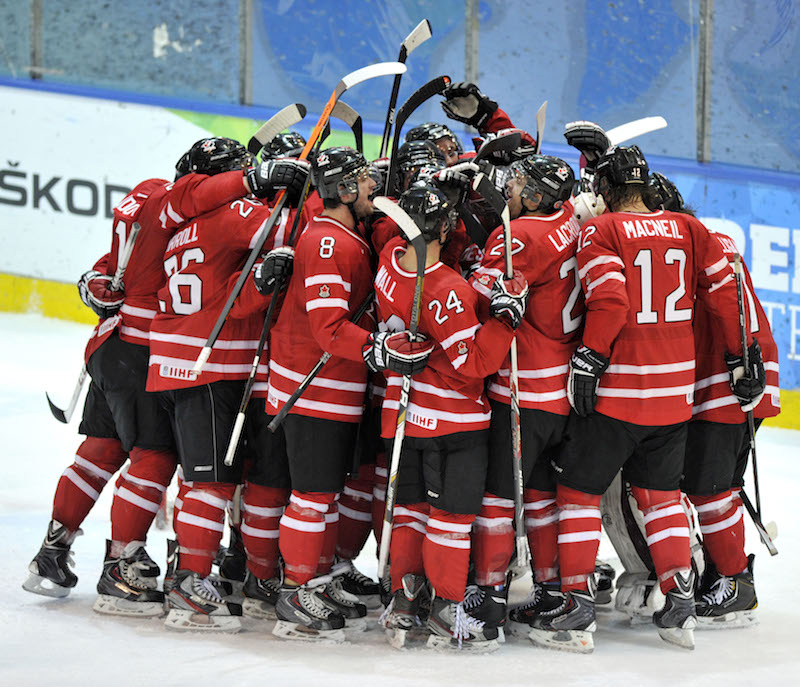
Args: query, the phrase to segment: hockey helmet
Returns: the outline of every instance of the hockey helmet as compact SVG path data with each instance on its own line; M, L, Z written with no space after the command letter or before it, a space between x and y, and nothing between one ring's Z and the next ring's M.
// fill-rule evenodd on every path
M628 147L616 146L612 147L601 156L597 162L594 179L595 193L601 194L608 188L627 185L648 185L649 168L646 160L640 149L636 145ZM604 179L608 187L606 188L603 183Z
M306 145L306 141L303 136L295 131L278 134L261 149L261 157L262 161L274 159L281 157L291 156L290 153L295 153L299 154Z
M450 138L456 146L456 152L460 155L464 151L461 143L457 136L446 125L432 122L427 122L408 131L405 138L406 142L417 140L427 140L434 143L443 138Z
M446 165L445 157L434 142L426 140L416 140L406 142L397 150L397 164L399 172L398 179L399 188L395 189L398 194L407 189L406 181L410 175L413 180L422 168L443 169Z
M661 209L674 212L680 212L684 205L683 198L674 183L662 174L657 172L651 172L648 185L651 195L647 206L654 210Z
M398 204L414 221L420 229L426 243L441 240L441 228L446 225L448 235L455 224L457 217L456 207L446 194L433 183L420 181L415 183L405 192L401 196Z
M358 181L364 176L369 175L369 166L363 155L351 147L342 146L329 148L319 153L312 165L312 180L321 199L341 200L341 195L358 194Z
M543 212L550 213L560 208L571 195L575 183L574 174L571 168L565 161L555 157L537 154L533 154L512 163L509 169L511 177L520 180L523 185L520 194L521 198L536 202L536 195L542 195L537 209Z
M202 139L196 142L187 153L188 157L186 164L189 172L195 172L200 174L211 175L244 168L254 162L253 156L238 142L232 139L223 137L212 137Z

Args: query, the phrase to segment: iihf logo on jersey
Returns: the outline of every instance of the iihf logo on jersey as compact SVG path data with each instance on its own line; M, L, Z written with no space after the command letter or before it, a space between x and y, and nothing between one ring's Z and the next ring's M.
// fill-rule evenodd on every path
M330 288L328 285L322 285L319 290L319 297L323 298L327 298L329 297L331 293Z

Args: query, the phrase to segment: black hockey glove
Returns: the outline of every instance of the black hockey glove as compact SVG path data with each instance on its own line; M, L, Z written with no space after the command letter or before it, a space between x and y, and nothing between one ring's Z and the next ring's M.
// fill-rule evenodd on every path
M468 82L460 82L449 85L443 93L445 100L440 104L447 117L470 125L480 130L489 118L495 113L498 108L497 102L490 99L480 91L476 85Z
M125 300L124 285L120 284L120 289L113 292L110 288L113 278L91 269L83 274L77 285L82 302L89 307L101 318L108 318L118 313Z
M586 171L593 172L598 159L610 146L610 142L604 130L597 124L587 121L577 121L566 124L564 135L569 145L574 147L580 151L586 159Z
M434 344L418 333L415 341L411 339L411 333L406 330L398 332L372 332L362 350L362 355L370 371L377 372L387 369L402 375L412 375L421 372L426 366L429 357L434 348Z
M526 308L529 289L528 283L521 272L514 270L513 278L509 280L503 279L497 279L494 283L491 291L489 311L492 316L505 321L514 329L518 328L523 320Z
M291 246L282 246L269 251L262 262L255 269L253 278L256 289L259 293L266 296L273 293L278 283L285 287L288 282L293 270L294 251Z
M597 388L601 376L609 366L609 360L597 352L581 344L572 356L569 366L569 374L567 388L567 394L570 405L578 415L584 417L591 414L597 401Z
M764 394L766 383L765 370L760 346L758 341L754 339L752 344L748 348L748 361L749 369L745 370L742 357L725 353L725 361L729 371L729 382L733 393L740 405L743 412L749 412L757 406Z
M270 198L278 191L286 188L289 204L296 207L300 199L310 168L308 161L288 158L269 160L256 166L247 168L245 173L250 190L258 198Z

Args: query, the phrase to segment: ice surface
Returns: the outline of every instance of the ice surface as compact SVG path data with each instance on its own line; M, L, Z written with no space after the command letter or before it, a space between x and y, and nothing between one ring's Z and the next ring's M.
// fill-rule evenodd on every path
M639 686L787 685L800 683L800 656L794 632L800 625L797 585L800 578L800 522L791 509L797 502L800 479L800 432L766 428L759 432L759 463L765 518L779 523L778 557L770 558L748 521L748 549L758 554L755 568L761 625L745 630L696 632L696 651L675 649L659 639L653 626L632 627L616 612L600 606L594 655L580 656L536 649L525 639L510 639L496 654L478 656L441 654L422 649L399 652L389 647L378 629L352 636L348 645L335 646L308 645L277 640L270 634L272 623L244 619L244 632L234 636L201 636L168 632L160 620L115 619L97 615L92 610L107 535L112 486L108 486L84 524L85 535L73 545L79 584L64 601L35 596L20 589L28 566L44 535L58 478L72 459L81 438L76 434L80 405L70 425L61 425L51 417L44 394L47 390L56 404L65 408L80 370L88 327L30 315L0 314L0 431L2 446L0 497L0 685L82 685L111 684L204 685L321 687L375 685L521 686L536 685ZM150 553L162 562L165 554L165 532L154 531L147 542ZM371 542L356 564L367 574L375 575L374 546ZM512 594L525 596L530 578L516 582ZM618 565L606 540L601 545L601 555Z

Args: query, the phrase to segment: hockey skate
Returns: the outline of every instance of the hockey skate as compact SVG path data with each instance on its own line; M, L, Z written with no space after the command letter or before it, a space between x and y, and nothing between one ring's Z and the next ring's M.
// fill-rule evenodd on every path
M611 603L614 586L613 582L616 575L616 571L610 564L597 559L595 567L595 579L596 583L595 600L595 605L606 605Z
M70 549L75 538L83 533L79 528L76 532L70 532L66 527L56 520L52 520L49 524L45 538L39 551L28 567L30 574L28 578L22 585L23 589L33 593L56 598L62 598L67 596L72 588L77 584L78 578L70 568L74 566Z
M174 579L177 568L179 548L176 540L167 539L166 544L167 549L165 574L162 587L165 595L165 603L166 597L170 592L174 586Z
M291 586L285 585L281 587L275 610L278 620L273 630L273 634L280 638L304 641L323 641L340 643L345 640L344 630L345 620L341 613L332 609L321 597L320 593L331 578L325 575L324 577L314 579L302 586Z
M193 631L237 633L241 628L241 623L237 617L242 615L242 606L223 600L214 584L207 578L203 578L197 573L187 570L178 570L175 575L174 584L167 598L169 612L165 622L167 628L179 631Z
M758 604L753 579L753 569L754 555L750 554L747 567L743 572L733 576L719 576L717 580L711 584L710 589L696 602L698 628L707 629L729 629L755 626L759 622L755 610Z
M540 612L528 634L529 638L535 646L579 653L591 653L594 649L593 634L596 629L595 608L593 594L593 585L591 581L587 591L570 591L561 595L561 603L557 609Z
M697 624L695 613L694 588L695 576L694 572L690 570L684 573L678 572L673 576L677 586L667 592L664 607L653 615L653 621L657 627L660 636L667 642L686 649L694 650L694 628Z
M615 601L615 609L627 615L632 625L648 624L652 622L653 614L663 608L666 599L661 591L655 572L639 572L635 573L623 572L617 580L617 589Z
M367 609L365 605L359 601L358 597L344 590L341 577L337 576L325 576L331 579L319 593L321 599L335 611L341 614L345 619L345 628L357 632L363 632L368 628L366 619Z
M507 613L507 585L494 586L468 585L466 589L464 601L464 609L472 617L483 622L489 627L498 628L498 641L502 644L505 640L504 629Z
M243 590L244 599L242 606L244 616L267 620L276 620L275 607L278 601L282 580L278 577L267 579L260 579L248 570L244 581Z
M555 610L561 606L563 598L560 592L560 586L558 582L537 583L535 581L529 597L524 601L514 606L509 610L507 628L509 633L516 636L527 636L535 620L542 612Z
M411 574L405 574L402 580L402 587L395 592L389 605L380 617L379 623L384 629L390 645L397 649L403 649L411 640L420 638L424 634L422 622L419 617L420 608L422 597L427 595L426 582L423 576Z
M428 647L438 649L452 649L469 651L477 653L486 653L495 651L500 647L497 641L498 633L497 628L491 627L466 612L462 603L435 596L435 591L427 623L427 627L431 634L427 642Z
M158 578L151 575L154 565L157 576L158 569L144 550L143 542L132 542L126 545L119 557L111 556L112 542L107 540L105 558L101 575L97 585L98 597L93 606L94 611L101 614L135 617L158 617L164 614L164 594L156 588Z
M381 607L381 595L380 585L366 575L362 573L356 568L351 560L341 559L337 559L332 571L332 575L341 577L342 585L343 589L347 592L358 597L361 602L369 609L376 609Z

